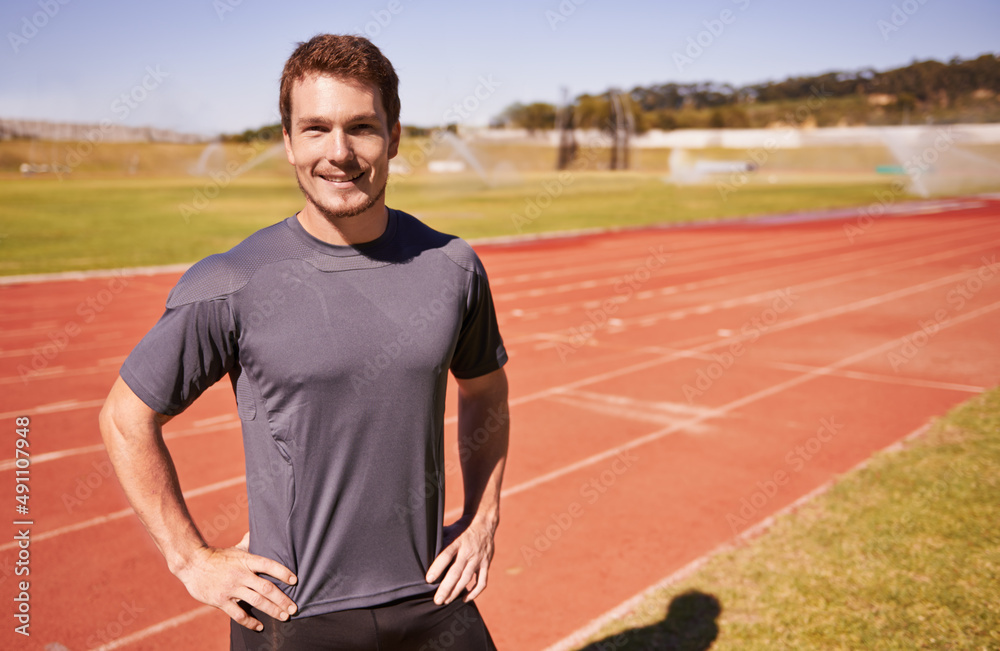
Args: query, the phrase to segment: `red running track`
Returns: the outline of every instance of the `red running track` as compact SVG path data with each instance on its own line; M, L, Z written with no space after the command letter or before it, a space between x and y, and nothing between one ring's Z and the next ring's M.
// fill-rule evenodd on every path
M855 218L736 222L723 226L647 229L477 247L489 271L510 359L512 438L497 550L488 591L478 600L501 649L545 648L971 396L1000 381L1000 200L968 198L910 205L859 229ZM0 636L0 647L54 651L228 648L228 619L194 601L170 573L111 476L95 422L101 403L128 351L157 318L178 272L2 285L0 407L5 447L0 453L0 511L15 520L15 418L30 416L30 577L19 576L13 523L0 541L0 584L5 611L13 613L19 580L30 579L31 638L16 635L10 614ZM166 434L194 518L212 544L233 545L247 530L241 440L231 390L222 382L168 426ZM450 514L459 509L453 386L448 406L449 478L447 497ZM767 496L760 490L777 476L783 482Z

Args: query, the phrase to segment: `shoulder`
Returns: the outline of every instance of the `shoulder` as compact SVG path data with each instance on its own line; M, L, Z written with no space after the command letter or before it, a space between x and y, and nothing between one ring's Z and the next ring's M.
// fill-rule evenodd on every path
M270 263L290 256L290 250L294 245L288 227L282 221L256 232L228 251L210 256L201 260L187 270L172 290L167 301L167 308L175 307L196 302L223 298L240 290L248 283L258 269Z
M483 267L477 255L469 243L457 236L437 231L413 216L397 210L401 234L406 247L412 247L421 251L436 251L467 272L476 273L483 273Z

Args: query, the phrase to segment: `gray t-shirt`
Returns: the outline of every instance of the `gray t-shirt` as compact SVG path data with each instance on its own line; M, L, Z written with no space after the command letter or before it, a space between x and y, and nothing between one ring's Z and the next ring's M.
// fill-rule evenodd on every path
M120 371L125 382L152 410L169 415L181 412L207 388L228 374L233 384L244 440L252 553L278 560L299 576L296 586L275 582L299 605L298 617L376 605L434 590L423 578L442 545L443 491L443 418L448 370L459 378L474 378L498 369L508 360L498 329L486 274L474 250L461 239L435 231L406 213L390 209L387 230L375 241L358 246L333 246L309 235L294 216L256 233L229 251L206 258L187 271L169 295L164 315L128 356Z

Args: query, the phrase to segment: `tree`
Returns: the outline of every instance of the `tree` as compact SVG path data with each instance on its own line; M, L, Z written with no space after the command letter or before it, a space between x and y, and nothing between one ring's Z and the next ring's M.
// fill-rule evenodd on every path
M510 126L526 129L530 131L554 129L556 119L556 108L551 104L540 102L536 102L528 105L516 103L506 108L502 114L504 121Z

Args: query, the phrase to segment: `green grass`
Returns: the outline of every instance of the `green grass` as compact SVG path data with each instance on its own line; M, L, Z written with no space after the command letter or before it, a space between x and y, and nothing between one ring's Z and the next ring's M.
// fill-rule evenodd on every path
M62 181L49 177L0 179L0 248L3 252L0 275L190 262L233 246L255 230L293 214L304 202L291 175L254 171L220 188L208 178L151 176L71 178ZM754 181L724 199L713 185L680 188L662 182L660 174L592 172L574 172L567 184L554 173L526 173L491 187L472 175L442 176L415 174L393 181L386 195L389 204L417 215L436 228L468 238L607 226L620 226L691 221L871 203L876 190L887 188L886 184L799 183L781 186ZM536 213L527 211L530 203L546 206Z
M286 180L265 178L239 181L219 192L201 212L184 219L179 208L195 203L196 192L212 187L203 180L143 178L127 179L75 179L61 182L53 179L0 180L0 205L4 205L0 225L0 245L4 253L0 267L0 273L11 274L151 265L193 261L231 247L253 231L295 211L301 202L297 187Z
M24 179L17 171L21 162L66 164L81 143L0 142L0 275L109 268L191 262L233 246L254 231L294 213L304 202L278 144L175 145L159 143L98 143L61 179L47 173ZM678 187L662 181L668 170L669 149L636 150L633 161L638 170L614 173L595 169L607 163L607 152L583 149L573 171L561 176L553 171L555 149L538 145L502 143L471 145L489 177L489 184L474 174L438 175L427 173L425 150L438 159L455 155L450 144L412 138L403 140L398 160L411 163L410 174L394 174L387 195L389 205L411 212L438 229L468 238L548 232L587 228L685 222L872 204L878 191L888 190L893 179L873 175L875 165L894 162L881 148L828 147L772 151L764 166L735 191L721 194L714 180L699 186ZM193 176L189 173L206 153L210 169L254 162L254 168L232 181ZM699 152L699 158L745 159L747 152L715 148ZM981 150L984 160L994 160L1000 152Z
M842 478L831 490L793 514L782 516L768 532L747 545L715 556L693 575L650 596L626 618L606 626L586 649L632 651L642 649L716 650L945 649L1000 649L1000 529L1000 389L994 389L953 410L927 433L899 451L877 454L869 465Z
M758 181L749 183L724 198L714 185L680 187L663 182L660 174L596 172L575 172L568 175L569 182L561 182L556 173L521 175L519 183L490 188L472 176L461 180L425 177L397 183L389 201L420 216L433 225L466 237L476 237L608 226L630 226L661 223L675 223L871 203L876 190L888 188L888 184L839 184L805 183L774 186Z

